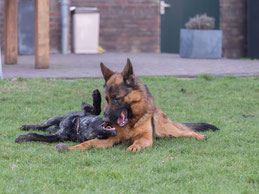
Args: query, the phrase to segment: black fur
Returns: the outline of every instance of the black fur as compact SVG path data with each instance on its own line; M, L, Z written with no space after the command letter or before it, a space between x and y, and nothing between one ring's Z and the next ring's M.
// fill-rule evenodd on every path
M148 87L147 86L146 84L145 87L147 93L149 97L152 97L152 95Z
M18 136L15 140L17 143L29 141L57 142L64 141L74 141L83 142L92 139L96 138L101 139L105 139L111 136L116 136L116 130L107 130L102 127L103 122L103 118L97 116L101 111L101 96L99 90L95 90L92 95L93 99L93 105L88 104L84 102L82 103L82 107L81 111L76 112L72 112L65 115L64 116L54 117L50 119L46 122L38 125L24 125L19 129L26 131L31 130L35 130L46 131L50 133L56 133L54 134L44 134L30 133L23 135ZM50 128L51 126L55 126L54 128Z
M220 129L215 126L207 123L183 123L184 125L196 131L205 131L210 130L215 131Z
M126 109L127 111L127 117L130 118L131 118L131 109L129 104L124 101L124 97L128 95L129 92L127 87L126 87L125 83L123 83L117 86L112 86L108 87L106 86L104 87L105 93L109 94L105 97L107 105L112 104L114 108L112 109L105 108L103 120L108 123L116 123L117 120L120 116L123 110ZM119 95L122 90L125 92L123 96Z

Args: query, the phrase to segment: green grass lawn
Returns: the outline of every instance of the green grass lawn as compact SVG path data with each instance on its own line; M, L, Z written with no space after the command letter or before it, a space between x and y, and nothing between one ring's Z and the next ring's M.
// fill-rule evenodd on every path
M68 152L64 154L57 153L54 148L57 143L45 143L35 142L18 144L14 142L15 137L26 132L18 130L22 124L35 124L45 121L50 117L64 114L68 112L80 110L81 102L85 101L91 103L91 92L97 88L102 91L103 80L96 79L74 80L36 79L20 79L15 82L8 80L0 81L0 193L111 193L232 193L259 193L259 78L251 77L246 78L224 77L217 78L208 75L204 75L192 80L180 80L173 77L145 77L141 78L148 86L155 99L155 103L174 121L185 122L207 122L218 126L221 130L217 132L205 132L209 139L205 141L197 141L189 138L167 139L154 140L153 149L144 149L136 153L127 152L125 144L106 149L93 149L82 152L78 151ZM77 144L73 142L66 142L71 146Z

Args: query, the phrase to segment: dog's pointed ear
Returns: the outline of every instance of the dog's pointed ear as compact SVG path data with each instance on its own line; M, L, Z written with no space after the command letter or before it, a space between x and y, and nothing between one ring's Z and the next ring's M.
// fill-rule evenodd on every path
M129 58L128 57L127 62L126 67L125 65L123 72L122 70L122 75L124 80L127 85L131 85L134 86L135 84L135 75L133 71L133 67L131 62Z
M101 70L104 78L105 80L106 83L109 79L114 73L113 71L112 71L102 63L100 63Z

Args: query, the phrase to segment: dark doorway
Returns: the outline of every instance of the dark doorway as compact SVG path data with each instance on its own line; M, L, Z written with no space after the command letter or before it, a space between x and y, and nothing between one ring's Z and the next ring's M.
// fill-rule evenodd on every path
M35 11L34 4L34 0L18 0L18 54L23 55L30 55L34 54L35 50L35 24L34 25L35 20L35 16L34 9Z
M193 17L197 14L202 14L206 13L207 15L216 19L216 29L220 28L219 27L219 0L160 0L161 4L160 8L161 18L161 52L172 53L179 53L179 45L180 29L185 28L184 24L189 20L189 18ZM166 5L164 9L164 14L162 14L163 10L162 4Z
M259 19L259 1L257 0L249 0L248 3L248 57L251 58L255 58L259 59Z

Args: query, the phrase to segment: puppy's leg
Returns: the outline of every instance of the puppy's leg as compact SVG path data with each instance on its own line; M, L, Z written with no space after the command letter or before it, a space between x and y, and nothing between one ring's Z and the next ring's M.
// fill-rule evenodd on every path
M27 134L18 136L15 140L16 143L18 143L32 141L36 141L47 142L51 143L52 142L56 142L68 140L68 137L57 134L41 134L33 133L29 133Z
M58 127L54 127L52 128L47 128L46 131L50 133L55 133L61 129Z
M69 148L69 151L74 150L82 150L80 151L86 150L92 147L102 148L106 148L111 147L116 143L115 139L112 137L110 137L110 138L102 140L96 139L90 140L77 145L73 146Z
M93 101L93 105L94 109L93 114L95 115L99 115L101 112L101 95L98 89L94 90L92 95Z
M158 108L156 108L153 115L154 128L154 136L158 138L162 138L181 137L189 137L194 138L197 140L206 140L207 138L206 136L202 135L199 134L195 132L190 128L180 123L177 123L170 121L168 117Z
M84 110L84 113L90 113L94 115L99 115L101 112L101 95L98 89L97 89L93 91L92 95L93 101L93 105L91 105L85 102L83 102L81 108L83 112Z
M82 102L81 109L83 113L84 111L84 114L89 113L93 114L94 108L93 106L85 102Z
M46 131L48 127L49 128L51 126L56 125L54 126L59 126L59 125L63 118L63 116L59 117L54 117L48 120L48 121L38 125L24 125L21 127L20 128L20 129L25 131L32 130Z

